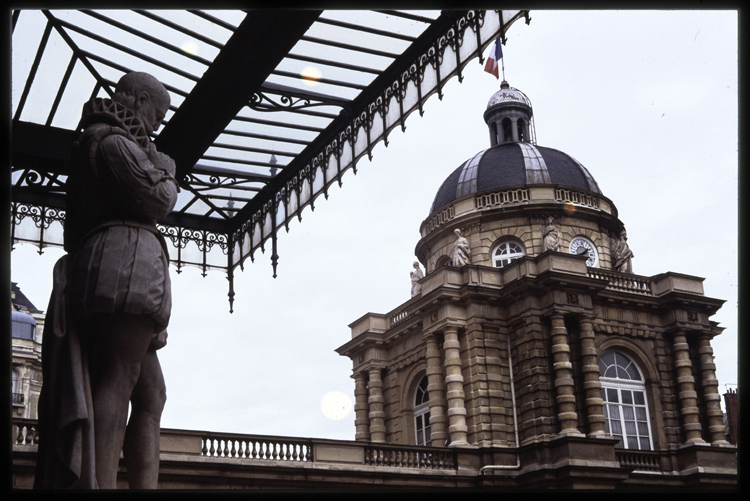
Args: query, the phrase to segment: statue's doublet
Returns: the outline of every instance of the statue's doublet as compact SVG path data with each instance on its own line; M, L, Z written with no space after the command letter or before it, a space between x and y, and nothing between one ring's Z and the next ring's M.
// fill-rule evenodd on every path
M84 129L71 157L65 235L65 245L72 258L72 271L68 292L73 311L85 318L98 313L127 313L152 316L159 331L167 327L171 308L171 290L168 269L168 257L163 238L155 228L155 222L166 217L177 201L177 183L171 174L153 164L146 152L150 142L140 122L128 109L108 99L97 99L85 105L83 119Z

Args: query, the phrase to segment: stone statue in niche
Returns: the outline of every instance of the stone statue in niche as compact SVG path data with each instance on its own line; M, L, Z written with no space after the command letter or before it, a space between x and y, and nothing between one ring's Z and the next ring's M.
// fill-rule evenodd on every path
M73 148L68 166L65 249L68 253L55 264L53 288L43 340L43 386L39 404L40 440L35 483L35 488L115 488L120 454L124 455L130 488L156 488L158 479L160 420L166 397L166 388L156 351L165 345L172 301L166 242L154 224L172 211L179 191L173 159L158 151L148 135L159 128L171 101L165 86L148 73L133 72L122 76L111 99L95 98L84 105L81 123L83 130Z
M463 237L460 229L457 229L453 231L456 236L456 241L451 252L452 262L453 266L460 267L470 263L471 249L468 240L464 237Z
M632 273L632 264L631 260L634 256L627 242L627 232L623 229L618 239L615 244L615 270L621 272L628 273Z
M414 261L413 266L414 270L410 272L411 282L411 298L421 294L421 286L419 282L424 276L418 261Z
M560 251L561 241L559 230L555 224L554 217L548 216L546 219L546 223L543 232L543 251L553 251L558 252Z

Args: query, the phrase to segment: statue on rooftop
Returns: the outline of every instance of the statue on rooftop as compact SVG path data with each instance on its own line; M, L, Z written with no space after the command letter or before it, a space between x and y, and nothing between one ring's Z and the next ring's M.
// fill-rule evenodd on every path
M463 237L460 228L453 231L457 239L454 245L451 254L453 267L461 267L470 263L471 249L468 240L464 237Z
M171 290L166 242L154 224L172 211L179 191L173 159L158 151L148 136L160 127L171 101L166 88L150 74L134 72L122 76L111 99L95 98L84 105L81 126L83 130L74 145L68 166L65 249L68 253L55 264L54 283L43 340L43 386L39 404L40 443L34 488L115 488L120 455L123 451L130 488L156 488L158 479L160 420L166 397L166 389L156 350L164 346L171 308Z
M627 232L623 229L618 239L615 244L615 270L621 272L628 273L632 273L632 262L631 260L634 256L627 242Z
M411 282L411 298L421 294L421 286L419 282L424 276L418 261L414 261L413 266L414 270L410 272Z
M559 230L554 223L554 217L548 216L546 219L546 224L543 231L543 251L552 251L559 252L561 243L561 240Z

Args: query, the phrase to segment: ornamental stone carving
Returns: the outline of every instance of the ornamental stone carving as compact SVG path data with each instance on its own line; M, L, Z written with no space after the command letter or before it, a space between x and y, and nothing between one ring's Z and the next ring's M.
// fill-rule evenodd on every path
M410 272L411 282L411 298L421 294L421 286L419 282L424 276L418 261L414 261L413 266L414 270Z
M470 263L471 251L469 243L467 239L463 237L460 229L456 229L454 232L456 239L451 254L453 267L461 267Z

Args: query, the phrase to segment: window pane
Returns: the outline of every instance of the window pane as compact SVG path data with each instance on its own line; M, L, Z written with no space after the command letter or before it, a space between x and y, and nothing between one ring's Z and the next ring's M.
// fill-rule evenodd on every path
M621 423L617 420L612 420L611 423L612 430L612 434L618 436L622 435L622 428Z
M610 402L619 402L618 393L617 395L617 390L612 388L607 388L607 401Z
M651 448L649 443L649 439L646 437L642 437L639 439L640 445L640 450L650 450Z
M623 406L622 409L624 418L627 420L633 420L635 419L634 410L632 407L628 406Z
M622 402L628 404L632 404L633 402L632 396L632 392L628 390L621 390L622 398Z
M628 437L633 436L637 435L636 430L636 425L634 421L630 421L626 420L625 423L625 433Z
M605 352L605 353L601 355L600 360L603 361L606 366L609 366L614 364L614 352Z
M635 365L631 363L627 368L627 370L630 376L630 379L638 381L642 380L641 379L639 372Z
M608 406L609 408L610 418L614 420L619 420L620 416L619 412L619 408L617 405L609 404Z
M627 439L628 449L633 449L637 450L638 448L638 442L637 438L633 437L628 437Z
M643 391L634 391L634 396L635 404L641 405L645 405L645 396Z
M638 431L638 435L643 436L647 436L649 435L647 423L644 421L638 421L637 424Z
M635 408L636 418L640 421L644 421L647 419L646 416L646 412L645 408L641 407L637 407Z

